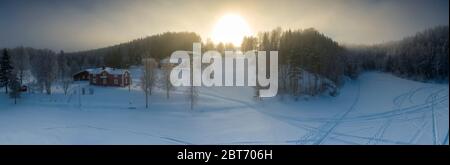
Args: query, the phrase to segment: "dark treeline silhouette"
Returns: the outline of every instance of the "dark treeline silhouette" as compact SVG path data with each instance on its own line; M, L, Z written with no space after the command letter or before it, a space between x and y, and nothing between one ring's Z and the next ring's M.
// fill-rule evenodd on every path
M130 42L116 45L104 48L87 51L77 52L67 54L73 57L84 57L84 61L87 59L86 65L96 66L101 65L106 65L112 67L123 68L127 68L131 65L140 65L143 57L149 58L153 58L157 60L160 60L171 55L171 53L177 50L192 50L192 42L200 42L201 40L200 36L195 33L189 32L165 32L167 33L159 34L143 38L134 40Z
M449 26L439 26L434 28L423 31L399 41L367 46L343 46L314 29L294 30L283 31L280 27L268 32L262 32L255 36L246 36L239 48L243 51L279 51L279 94L282 96L286 94L297 97L305 95L317 95L327 91L332 95L337 95L345 77L357 78L359 74L364 71L375 70L389 72L403 77L421 81L436 80L448 82L449 66ZM22 85L26 79L31 88L51 95L51 87L54 82L60 81L66 93L71 81L71 76L75 73L86 68L106 66L121 68L127 68L132 65L142 65L142 58L152 58L158 61L169 56L176 50L192 50L193 42L201 42L200 36L191 32L167 32L108 47L85 51L66 53L62 51L58 53L47 49L36 49L25 47L19 47L5 50L11 57L11 64L14 69L12 73L16 74L17 80ZM236 50L235 46L229 43L221 43L215 44L208 39L202 44L203 51L212 50L217 50L222 53L226 50Z
M53 83L57 81L61 82L65 93L69 87L72 79L72 75L77 72L87 68L106 66L121 68L127 68L131 65L141 65L141 59L150 57L159 60L169 56L173 51L180 50L192 50L192 43L202 41L197 34L188 32L168 32L161 34L155 35L140 39L134 40L130 42L94 50L66 53L62 51L58 53L48 49L36 49L28 47L18 47L6 50L11 54L12 67L14 65L14 75L16 73L21 84L26 80L30 86L30 90L35 90L51 94L51 87ZM25 72L29 70L28 74Z
M293 30L282 31L280 27L268 32L264 32L260 33L256 36L245 37L241 46L241 51L256 50L279 50L279 94L290 94L294 96L309 95L313 96L329 90L331 95L338 95L338 89L343 83L344 75L354 79L362 72L373 70L387 72L406 78L421 81L435 80L448 82L449 66L449 30L448 26L439 26L420 32L413 36L397 41L367 46L343 46L341 45L312 28L301 30Z
M389 72L405 78L422 81L435 80L448 82L449 68L449 26L439 26L418 33L413 36L405 38L403 40L369 46L347 46L347 56L348 62L346 68L349 76L356 77L360 71L375 70Z
M280 27L268 32L259 33L257 37L245 37L241 46L242 51L254 50L275 51L279 51L279 94L290 94L295 96L306 95L317 95L327 90L331 90L331 94L335 95L339 86L342 85L342 79L344 72L345 61L343 56L344 50L338 43L329 38L312 28L301 30L293 30L282 31Z

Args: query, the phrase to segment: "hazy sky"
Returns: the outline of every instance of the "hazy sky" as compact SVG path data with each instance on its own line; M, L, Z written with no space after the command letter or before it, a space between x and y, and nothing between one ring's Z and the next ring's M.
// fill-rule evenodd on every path
M39 48L49 48L55 50L75 51L102 47L129 41L134 39L168 31L193 31L201 35L204 40L209 37L215 24L220 17L228 13L240 14L248 23L253 32L269 30L277 27L295 29L313 27L317 29L340 43L357 44L369 44L400 39L421 30L438 25L448 25L449 15L449 0L443 0L284 0L152 0L79 0L75 1L53 0L16 0L6 1L0 0L0 47L13 47L21 45Z

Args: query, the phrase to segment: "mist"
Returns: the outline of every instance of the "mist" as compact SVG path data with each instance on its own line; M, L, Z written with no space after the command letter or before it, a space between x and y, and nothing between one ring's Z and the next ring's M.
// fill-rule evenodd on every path
M277 27L285 29L302 29L312 27L343 44L371 44L397 40L436 25L448 25L449 13L449 5L447 0L354 0L325 0L321 1L301 0L287 0L275 1L263 0L259 1L251 0L240 1L232 0L219 1L177 0L164 1L158 0L133 0L121 1L111 0L75 1L37 0L35 1L20 0L16 1L2 1L0 7L0 47L6 47L27 46L39 48L49 48L54 50L77 51L109 46L154 34L170 31L190 31L198 33L204 41L211 36L214 25L221 16L228 13L235 13L241 15L248 23L254 33L270 30Z

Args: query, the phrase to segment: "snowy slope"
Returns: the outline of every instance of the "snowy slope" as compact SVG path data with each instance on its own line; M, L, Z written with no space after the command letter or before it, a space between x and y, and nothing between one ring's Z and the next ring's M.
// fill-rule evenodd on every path
M156 89L150 99L150 109L145 109L144 95L138 86L139 80L138 76L134 76L134 84L130 92L128 88L94 87L84 83L74 85L69 95L65 96L60 90L56 93L49 96L44 94L24 94L18 105L14 105L12 100L4 94L0 94L0 144L448 144L449 117L448 100L448 84L428 84L403 79L384 73L370 72L363 74L358 80L346 82L338 97L322 96L298 101L288 98L281 99L278 97L257 101L253 99L253 89L248 87L226 87L200 88L198 102L194 111L190 110L182 88L172 92L170 98L166 100L164 91ZM94 95L80 95L79 91L82 87L94 89ZM133 75L139 75L139 69L132 69Z

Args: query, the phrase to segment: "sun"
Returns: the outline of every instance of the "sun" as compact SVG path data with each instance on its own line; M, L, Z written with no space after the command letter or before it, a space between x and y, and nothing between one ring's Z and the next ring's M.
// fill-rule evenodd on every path
M220 42L225 43L231 43L235 46L239 46L242 42L244 36L248 36L252 35L251 29L250 28L246 21L240 16L235 14L228 14L221 17L217 23L216 23L214 28L212 32L212 38L213 42L218 43Z

